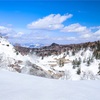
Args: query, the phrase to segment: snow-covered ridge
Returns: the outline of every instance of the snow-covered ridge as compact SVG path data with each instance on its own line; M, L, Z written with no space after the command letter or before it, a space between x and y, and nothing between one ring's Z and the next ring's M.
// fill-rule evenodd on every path
M60 46L57 44L52 44L51 46L38 49L31 49L26 48L26 52L28 50L27 54L23 54L23 52L24 48L21 49L22 52L19 51L15 49L15 47L9 43L6 39L2 38L0 38L0 68L4 68L11 71L17 71L17 72L29 74L39 76L50 78L58 79L75 80L96 80L100 79L100 49L98 45L99 43L98 41L96 46L92 42L92 45L91 46L87 46L87 44L80 45L69 47L71 46L66 47ZM89 43L88 45L90 45Z
M89 80L93 80L98 79L96 80L100 79L99 73L100 69L99 68L100 64L100 60L99 59L95 59L93 56L93 52L88 49L84 52L84 50L80 50L79 52L74 55L72 54L72 50L71 52L70 50L68 55L64 54L67 52L65 52L59 55L44 57L43 59L41 58L40 57L39 61L41 65L44 69L47 68L49 69L47 70L51 70L52 74L53 72L55 73L59 72L64 74L63 75L61 78L61 79L74 80L85 80L83 79Z
M23 47L32 48L40 48L45 46L45 44L39 43L34 43L36 44L30 43L32 44L26 43L28 44L24 44L20 45Z
M5 57L10 57L14 59L21 59L22 57L19 52L19 56L18 54L18 52L14 49L13 45L12 45L4 38L0 37L0 54L3 54L7 56ZM17 54L18 56L16 56Z
M15 50L14 46L10 44L7 40L1 37L0 38L0 69L2 69L2 68L7 70L17 72L29 74L34 75L45 77L47 77L51 78L51 76L48 72L43 69L37 64L37 59L36 61L37 56L33 55L32 56L30 55L22 55L19 51Z

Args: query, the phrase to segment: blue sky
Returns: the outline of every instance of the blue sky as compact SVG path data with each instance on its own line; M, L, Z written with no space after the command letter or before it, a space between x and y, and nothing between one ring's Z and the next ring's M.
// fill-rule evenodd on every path
M54 42L57 43L62 44L79 43L83 42L90 41L100 40L100 1L98 0L97 1L93 0L88 0L90 1L84 0L36 0L38 1L34 0L29 1L25 0L16 0L14 1L0 0L0 32L3 36L8 37L9 41L12 43L18 43L22 44L31 43L37 43L50 44Z

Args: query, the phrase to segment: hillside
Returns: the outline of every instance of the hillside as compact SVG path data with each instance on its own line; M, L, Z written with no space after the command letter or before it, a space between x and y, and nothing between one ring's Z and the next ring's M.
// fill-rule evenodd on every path
M28 74L38 76L49 78L57 79L76 80L96 80L100 79L100 41L91 42L78 44L65 45L61 45L54 43L49 46L47 46L40 48L28 48L17 46L14 47L14 46L9 43L6 39L2 38L0 38L0 69L6 69L10 71L14 71L15 72Z
M53 42L50 46L46 46L41 48L28 48L17 46L14 48L17 50L21 53L25 55L29 55L28 54L34 57L35 54L37 56L36 61L35 63L42 68L52 75L53 78L57 78L73 80L87 79L90 80L98 79L100 78L99 74L100 76L100 41L96 41L94 42L90 42L78 44L65 45L61 45L54 43Z
M100 98L100 94L99 96L100 90L100 81L73 81L55 80L49 79L36 77L28 75L21 74L9 72L8 71L0 70L0 99L3 100L99 100Z
M5 38L0 37L0 69L4 69L14 72L29 74L34 75L51 78L51 75L49 74L39 66L37 65L36 65L35 61L36 56L34 56L35 58L33 58L29 55L24 55L20 53L20 52L16 50L14 46L9 43Z

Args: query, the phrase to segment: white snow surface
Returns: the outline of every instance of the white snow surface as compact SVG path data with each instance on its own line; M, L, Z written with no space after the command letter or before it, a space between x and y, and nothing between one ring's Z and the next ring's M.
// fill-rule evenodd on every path
M22 61L21 65L20 63L19 66L20 64L20 69L22 73L29 74L30 70L32 67L27 64L27 62L31 62L31 63L36 65L38 66L45 71L50 73L50 71L54 74L58 74L59 71L62 71L66 74L63 76L58 78L61 78L59 79L74 80L82 80L80 79L89 80L95 80L93 79L97 80L100 79L100 75L98 75L99 69L100 60L98 60L94 58L93 57L93 61L88 67L87 64L87 60L93 56L93 51L89 50L91 49L89 48L86 49L88 50L82 49L76 53L74 54L76 55L72 55L72 51L70 50L68 55L67 52L63 52L62 54L56 55L47 56L42 59L40 58L42 57L36 56L33 52L33 56L32 54L22 56L19 52L15 50L14 46L9 43L6 39L0 37L0 67L3 67L1 68L6 69L10 71L17 71L14 68L10 67L7 66L13 64L14 65L18 60ZM78 75L77 74L78 67L74 69L72 63L72 61L76 59L76 58L79 59L80 57L81 61L80 67L81 71L81 73L82 74ZM61 58L65 55L64 54L66 55L65 59L69 60L70 62L65 63L63 67L60 67L57 63L57 59ZM85 63L83 62L84 60L85 62ZM82 54L83 52L83 56Z
M0 100L100 100L100 81L72 81L58 80L42 78L28 75L16 73L14 72L10 72L5 70L1 70L0 68Z

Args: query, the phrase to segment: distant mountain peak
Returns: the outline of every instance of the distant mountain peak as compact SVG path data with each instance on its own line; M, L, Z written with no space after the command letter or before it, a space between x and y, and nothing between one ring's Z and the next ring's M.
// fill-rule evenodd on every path
M58 46L60 45L56 43L52 43L51 46Z

